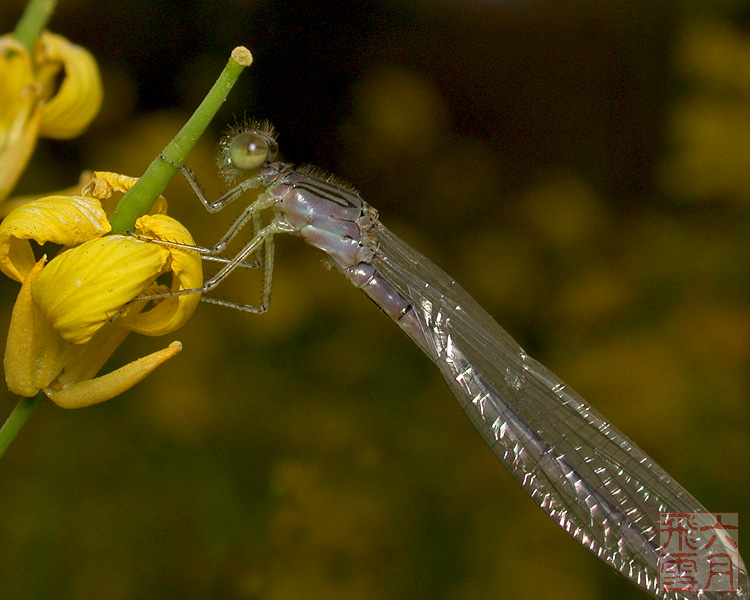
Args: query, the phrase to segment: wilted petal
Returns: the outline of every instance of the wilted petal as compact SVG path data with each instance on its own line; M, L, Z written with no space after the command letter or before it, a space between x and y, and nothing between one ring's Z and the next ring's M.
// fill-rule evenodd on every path
M113 235L84 243L61 254L51 261L36 278L32 286L32 298L63 338L80 344L88 341L105 323L118 316L121 311L163 272L169 258L169 252L163 247L124 236Z
M103 91L98 68L95 59L86 49L71 43L66 38L44 31L34 49L34 61L41 74L47 65L56 69L53 73L50 68L51 81L42 82L43 85L56 84L57 73L62 69L64 76L56 93L44 105L40 130L40 136L56 138L68 138L78 136L97 114L102 103Z
M132 188L138 180L138 178L133 177L110 172L97 171L93 173L93 178L83 187L82 192L85 195L94 197L100 200L105 201L111 197L114 192L126 192ZM166 214L168 206L164 196L159 195L148 214Z
M0 225L0 270L8 276L18 281L23 281L36 261L28 240L34 240L40 245L50 242L63 246L72 246L103 235L109 232L111 228L99 201L93 198L82 196L52 196L28 203L12 211Z
M88 406L108 400L122 393L139 382L161 364L181 351L182 347L181 342L173 342L166 348L134 361L123 367L103 376L73 384L60 390L54 389L45 389L45 394L57 404L64 408L79 408Z

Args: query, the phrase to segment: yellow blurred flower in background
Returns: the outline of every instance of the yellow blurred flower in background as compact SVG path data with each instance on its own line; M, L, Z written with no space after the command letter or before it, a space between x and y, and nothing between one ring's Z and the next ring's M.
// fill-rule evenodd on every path
M745 34L728 21L700 17L686 21L682 26L675 52L677 70L683 78L686 90L675 102L671 109L669 124L673 150L661 167L662 187L671 198L693 202L712 202L721 201L745 205L750 191L750 156L746 150L750 145L750 42Z
M102 103L103 91L98 67L92 55L85 49L56 34L43 32L30 52L10 34L0 37L0 133L0 202L7 198L24 169L40 136L61 139L78 136L97 114Z
M109 173L95 173L95 177L84 187L80 196L53 196L34 201L16 209L0 224L0 271L23 284L12 314L4 362L7 383L12 392L27 397L35 395L41 390L62 408L77 408L108 400L136 384L159 365L179 352L182 345L178 342L101 377L94 376L131 331L154 336L172 332L184 324L191 316L201 297L197 294L166 297L149 304L148 294L196 288L202 285L201 256L196 252L143 241L130 236L108 235L110 226L101 203L115 191L125 191L135 183L136 179ZM145 215L136 222L136 232L145 237L193 245L193 238L179 222L165 215L166 204L162 197L150 215ZM45 256L36 262L29 240L41 245L50 243L62 246L63 250L47 264ZM162 276L172 277L169 287L156 282Z

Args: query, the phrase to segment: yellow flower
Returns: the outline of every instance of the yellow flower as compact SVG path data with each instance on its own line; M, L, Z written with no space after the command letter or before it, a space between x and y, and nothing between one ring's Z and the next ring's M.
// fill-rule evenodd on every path
M98 68L94 59L88 51L55 34L43 32L30 53L10 35L0 36L0 159L0 202L8 196L24 168L34 148L38 137L67 138L78 136L95 116L101 106L103 91Z
M4 360L7 385L12 392L24 396L34 396L41 390L62 408L77 408L108 400L136 384L160 364L181 350L179 342L103 376L94 377L130 331L149 335L163 335L177 329L189 319L200 299L198 294L171 296L148 302L148 294L196 288L202 285L201 259L197 252L143 241L129 236L106 235L110 230L101 202L114 192L127 190L137 180L109 173L97 173L78 196L52 196L28 203L14 210L0 225L0 271L23 283L13 311ZM136 232L145 237L192 245L194 240L180 223L164 214L167 205L162 199L154 206L157 213L141 217L136 224ZM29 240L41 245L51 243L64 247L48 264L45 257L35 260ZM167 287L156 280L171 276L171 285Z

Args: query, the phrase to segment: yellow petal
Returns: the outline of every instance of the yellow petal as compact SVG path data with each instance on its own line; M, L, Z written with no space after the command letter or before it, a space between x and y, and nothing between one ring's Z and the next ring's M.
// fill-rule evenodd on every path
M78 136L98 113L103 97L103 89L99 72L95 59L86 49L71 43L64 37L44 31L34 49L34 60L39 73L45 72L56 78L61 66L64 76L56 94L44 104L40 132L41 136L56 138L68 138ZM59 68L44 70L49 65ZM43 81L41 85L46 86L51 82Z
M106 325L97 331L87 343L74 345L81 351L66 363L64 371L60 372L55 381L55 386L64 388L74 383L94 378L102 367L129 334L129 330L118 326L120 322L114 322Z
M42 259L31 271L28 278L23 284L13 309L12 313L4 359L4 367L7 385L11 392L20 395L30 397L35 395L37 391L32 382L33 363L37 354L36 343L37 339L33 332L37 322L44 318L31 300L31 283L36 274L41 270L44 260Z
M41 119L41 109L37 108L32 111L18 113L18 123L23 123L23 128L15 128L9 132L5 146L0 152L0 202L9 196L28 163L37 142L39 126Z
M106 323L119 316L124 308L162 273L169 258L169 252L163 247L124 236L115 235L90 241L62 253L50 262L36 278L32 286L32 298L64 339L80 344L86 342Z
M169 333L182 326L192 315L200 300L200 294L196 293L164 298L152 309L127 319L123 326L138 333L154 336ZM172 273L171 291L200 288L203 284L202 263L199 252L166 246L170 256L169 267ZM136 224L136 232L144 236L194 246L194 241L188 230L176 220L165 215L147 215L139 218Z
M34 105L38 98L39 86L34 86L34 71L31 57L26 49L10 35L0 36L0 76L3 84L0 96L0 150L3 149L9 132L15 127L24 127L17 122L19 110L30 105Z
M181 342L174 342L166 348L135 361L113 372L101 377L76 383L60 390L54 389L44 389L47 396L62 408L79 408L88 406L108 400L120 394L139 382L165 361L179 353L182 347Z
M31 294L32 282L44 265L44 258L36 264L23 284L13 309L4 358L4 367L7 385L11 392L27 397L34 396L39 390L52 382L63 367L67 343L52 329L45 317L32 301Z
M35 83L33 67L30 56L26 49L10 36L0 36L0 81L2 85L0 92L0 202L8 196L24 169L35 146L42 115L40 100L41 87Z
M138 181L138 178L119 174L117 173L101 171L95 171L93 176L107 183L113 192L114 191L125 192L132 188L134 184Z
M0 225L0 270L8 276L19 281L24 281L35 261L32 250L28 240L34 240L40 245L50 242L64 246L76 245L108 233L111 229L99 200L82 196L51 196L24 205L11 212Z
M63 189L50 192L38 193L20 196L13 196L0 206L0 217L4 217L10 214L13 210L31 202L39 200L45 197L54 196L75 196L81 194L81 188L85 186L93 177L93 172L87 170L80 173L78 183L73 186ZM89 194L83 194L84 196Z
M114 192L128 192L138 180L138 178L128 176L110 172L95 171L93 179L83 187L82 192L85 195L94 197L103 201L108 200ZM148 214L166 214L167 210L167 200L160 194Z

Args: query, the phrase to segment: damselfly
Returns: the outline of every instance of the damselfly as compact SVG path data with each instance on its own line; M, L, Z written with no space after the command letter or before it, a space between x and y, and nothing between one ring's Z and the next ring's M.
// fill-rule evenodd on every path
M486 443L539 506L576 540L642 589L659 598L700 600L748 598L748 577L744 563L728 538L711 541L713 518L703 506L637 446L599 414L559 378L530 356L447 274L381 224L376 210L364 202L353 187L312 167L297 168L276 159L278 148L271 125L257 122L235 128L220 144L220 166L225 176L245 178L215 202L207 200L190 169L178 165L207 209L216 213L251 189L262 189L256 201L249 205L213 248L196 248L208 257L218 257L246 224L252 223L254 236L235 257L220 259L226 264L200 289L176 293L207 293L232 271L252 258L265 270L263 300L257 308L204 297L207 301L255 312L266 311L270 298L273 267L274 235L281 233L293 234L326 253L336 268L390 316L438 367L458 400ZM697 589L683 592L666 591L660 584L660 517L661 513L700 513L694 541L697 568L707 568L710 553L733 556L736 569L711 587L735 592L722 592ZM262 212L273 212L269 223L262 225Z

